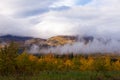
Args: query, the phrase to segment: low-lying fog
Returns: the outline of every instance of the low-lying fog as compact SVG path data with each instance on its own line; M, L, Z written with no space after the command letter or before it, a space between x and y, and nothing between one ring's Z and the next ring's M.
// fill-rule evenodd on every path
M32 53L36 54L34 53L40 53L38 54L43 53L52 53L61 54L76 53L74 54L85 53L87 54L92 53L120 53L120 42L119 40L109 39L103 39L101 40L97 39L93 39L93 41L88 41L90 42L86 43L83 41L78 41L72 44L67 44L62 46L52 47L42 49L38 46L40 45L35 44L32 46L31 47L29 52Z

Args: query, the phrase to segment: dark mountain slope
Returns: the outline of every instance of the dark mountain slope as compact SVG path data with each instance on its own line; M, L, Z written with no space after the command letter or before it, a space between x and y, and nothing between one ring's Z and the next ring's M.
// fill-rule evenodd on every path
M31 37L27 37L19 36L7 35L3 35L5 36L0 36L0 41L8 42L15 41L25 41L30 39L34 39Z

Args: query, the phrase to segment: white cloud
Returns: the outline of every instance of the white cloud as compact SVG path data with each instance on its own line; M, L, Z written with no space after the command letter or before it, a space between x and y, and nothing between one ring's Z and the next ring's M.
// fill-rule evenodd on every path
M120 31L120 22L119 24L120 16L120 11L119 0L114 0L116 1L111 0L107 0L103 1L99 0L94 0L94 1L88 4L89 5L81 6L72 6L71 9L62 11L54 11L47 13L46 17L48 18L46 19L42 19L44 20L40 23L44 22L42 23L46 22L45 25L40 25L46 27L46 29L52 33L55 33L54 30L56 31L58 31L53 28L54 25L55 27L63 32L63 34L68 34L66 33L73 34L86 34L98 36L103 36L116 37L114 38L118 37L118 35ZM65 26L63 31L62 28L65 25L68 24L66 27ZM50 16L54 17L53 19L47 17ZM62 34L59 31L57 32L60 34ZM49 20L50 22L46 21ZM51 24L54 23L56 24ZM99 5L96 5L97 4Z
M74 6L75 5L75 1L73 0L59 0L57 1L50 6L51 7L55 7L68 6Z
M21 35L25 34L28 35L44 37L48 37L56 35L67 35L75 34L96 35L115 37L118 37L118 35L120 31L120 22L119 24L120 18L120 4L119 6L120 0L93 0L85 5L77 5L75 4L75 0L38 0L31 0L27 1L23 0L5 0L0 2L0 14L2 14L2 16L0 16L0 25L1 33L12 33ZM63 7L61 6L66 6L70 7L69 9L61 10L52 10L51 7L54 8ZM1 20L4 18L3 15L6 17L10 17L12 19L7 19ZM19 31L16 31L16 29L19 29ZM41 14L39 14L43 12L45 13ZM34 13L38 13L37 15ZM16 16L17 14L17 18ZM22 18L21 16L22 14ZM14 25L14 29L13 27Z

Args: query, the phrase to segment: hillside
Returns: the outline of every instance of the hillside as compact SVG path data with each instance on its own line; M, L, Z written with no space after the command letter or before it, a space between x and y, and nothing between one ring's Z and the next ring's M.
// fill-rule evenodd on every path
M77 37L75 36L55 36L53 37L52 37L47 40L47 44L51 46L56 46L60 45L71 44L77 41Z
M36 45L40 46L42 48L54 47L60 45L71 44L77 41L77 37L75 36L55 36L47 39L39 38L27 37L19 36L7 35L3 35L5 36L0 36L0 46L8 45L11 41L13 41L19 44L20 46L30 48L31 46L35 44Z
M9 35L0 36L0 41L8 42L13 41L17 41L15 42L20 41L25 41L31 39L32 39L32 37L28 37L18 36L11 35L7 34Z

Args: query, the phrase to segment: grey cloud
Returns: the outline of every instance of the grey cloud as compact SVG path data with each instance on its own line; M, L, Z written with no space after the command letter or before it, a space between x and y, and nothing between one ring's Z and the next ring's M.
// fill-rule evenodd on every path
M51 5L56 1L58 0L43 0L45 1L41 0L31 0L27 1L23 0L14 0L8 1L10 0L6 0L0 3L1 6L0 7L3 11L4 9L4 13L5 12L11 11L12 13L9 15L17 16L18 16L18 17L23 15L24 17L27 16L32 16L32 15L44 13L49 10L49 6Z

